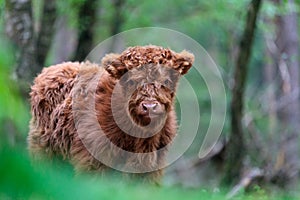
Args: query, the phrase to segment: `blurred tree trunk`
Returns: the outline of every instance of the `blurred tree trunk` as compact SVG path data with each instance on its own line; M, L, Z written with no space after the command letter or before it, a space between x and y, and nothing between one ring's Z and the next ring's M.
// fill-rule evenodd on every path
M56 9L55 0L48 0L44 2L43 9L43 15L40 22L41 23L40 30L34 30L34 22L32 10L32 0L6 0L6 31L9 37L16 43L18 47L20 52L18 58L18 62L16 70L16 76L20 83L21 89L25 92L27 91L34 77L39 73L43 66L49 49L50 48L52 36L54 32L54 24L56 17Z
M21 0L17 1L11 0L6 0L6 31L9 37L16 43L20 50L20 53L18 63L16 70L17 79L30 83L34 75L39 72L39 67L37 61L35 57L36 53L35 42L36 44L36 39L34 33L34 25L32 13L32 2L29 0Z
M42 67L43 67L49 51L55 31L55 22L57 17L56 8L56 1L54 0L44 0L43 10L43 14L40 23L40 30L36 33L37 37L37 57L38 65Z
M57 20L57 30L55 35L53 39L53 43L54 43L52 51L53 51L53 64L69 61L72 57L76 49L78 41L77 40L77 31L76 27L70 25L70 20L68 16L62 15L64 16L60 16Z
M265 148L265 146L262 146L257 153L261 152L264 147L266 151L265 157L260 158L263 162L264 168L268 171L272 171L276 158L276 152L278 148L278 124L279 124L277 108L277 99L278 77L277 79L278 71L276 66L277 52L277 47L275 43L274 34L272 33L265 33L265 52L266 56L265 59L264 72L264 76L266 87L266 95L265 104L267 108L268 126L268 133L265 139L265 145L269 148ZM271 20L267 20L266 23L271 24L274 22Z
M91 50L92 50L93 46L94 30L95 25L97 16L96 13L98 6L97 7L98 3L97 0L85 0L81 6L80 5L78 16L78 42L76 51L73 60L79 61L83 61Z
M113 0L112 2L114 9L114 13L111 25L111 34L112 36L119 33L121 29L121 25L122 25L124 21L124 17L122 13L123 13L122 10L125 3L125 0Z
M280 144L274 171L275 175L272 180L282 187L291 186L295 185L298 179L300 159L299 152L299 132L300 128L299 83L299 45L297 15L294 9L296 7L294 0L288 0L285 6L287 10L286 14L277 17L277 38L276 42L278 49L277 63L280 73L282 81L281 82L280 98L279 103L285 106L280 106L278 113L281 123L282 128L281 133L282 140ZM283 1L277 0L278 6L282 6Z
M278 123L277 118L277 108L276 106L277 102L276 93L276 89L278 85L276 78L277 70L276 66L277 52L277 48L274 39L273 34L266 34L265 39L266 42L265 51L266 56L264 70L264 75L265 83L267 84L266 99L268 107L269 129L269 134L268 132L269 139L273 140L274 139L276 131L276 126ZM268 24L274 23L270 20L269 20L265 23L270 23ZM274 143L274 141L273 141L269 144Z
M114 10L113 17L111 20L110 35L113 36L119 33L121 30L122 25L124 21L124 16L122 11L124 8L126 1L124 0L112 0L113 10ZM113 52L117 49L116 44L117 46L117 41L114 40L117 38L113 38L112 42L110 45L110 51Z
M247 69L251 53L251 49L253 41L256 25L256 21L260 6L262 0L252 0L248 8L247 18L243 35L241 39L237 61L235 66L233 78L234 84L232 89L231 112L231 134L227 145L225 161L225 175L222 181L223 185L232 185L240 177L243 165L244 156L246 152L245 147L244 134L242 122L243 116L243 108L244 98L245 86L247 75Z

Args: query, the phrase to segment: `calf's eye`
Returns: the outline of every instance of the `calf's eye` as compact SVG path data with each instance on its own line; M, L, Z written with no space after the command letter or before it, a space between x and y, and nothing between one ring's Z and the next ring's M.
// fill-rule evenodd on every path
M165 87L166 86L169 86L171 83L172 82L168 79L167 78L164 82Z

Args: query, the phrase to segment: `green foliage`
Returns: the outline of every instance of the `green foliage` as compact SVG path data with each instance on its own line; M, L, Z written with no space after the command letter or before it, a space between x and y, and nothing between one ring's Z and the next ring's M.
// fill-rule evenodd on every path
M13 80L13 71L15 63L14 61L15 59L13 49L11 45L7 40L1 39L2 44L6 48L0 48L0 137L6 134L8 135L11 133L4 133L7 123L12 124L8 126L16 126L12 129L15 129L17 135L14 137L19 137L24 138L27 133L28 128L29 115L29 111L28 106L20 95L18 88L18 83ZM0 37L4 37L1 34Z
M225 197L225 191L217 192L213 192L201 189L186 189L179 187L174 187L158 186L127 181L122 181L113 177L99 178L92 178L88 176L83 176L73 177L73 173L71 169L64 164L57 162L52 164L44 163L31 163L24 149L15 148L15 149L5 147L0 149L0 199L54 199L58 200L79 199L114 199L135 200L170 199L174 200L185 199L202 199L223 200ZM262 189L257 189L256 192L249 195L240 194L235 199L239 199L254 200L259 199L263 200L276 199L285 199L278 196L268 196Z
M81 6L86 0L66 0L62 1L56 1L57 3L57 7L59 16L65 16L67 17L69 21L71 26L76 27L80 26L81 25L77 23L78 21L78 15L79 9Z
M0 20L1 22L4 18L4 14L5 2L4 0L0 0Z

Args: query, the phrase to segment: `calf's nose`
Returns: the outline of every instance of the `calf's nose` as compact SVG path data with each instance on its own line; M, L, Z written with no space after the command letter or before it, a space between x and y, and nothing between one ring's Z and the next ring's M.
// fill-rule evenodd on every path
M153 111L152 112L156 110L158 103L154 102L152 103L142 103L142 107L144 111L149 111L147 112L151 111L149 112Z

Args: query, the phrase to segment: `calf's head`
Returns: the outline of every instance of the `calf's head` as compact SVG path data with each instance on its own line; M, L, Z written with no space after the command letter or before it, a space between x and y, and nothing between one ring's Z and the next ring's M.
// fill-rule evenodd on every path
M126 108L126 113L132 121L140 127L153 129L153 127L163 123L166 118L167 114L171 111L174 101L177 84L180 76L186 74L192 65L194 58L192 54L185 51L177 53L165 48L154 46L135 47L131 47L120 54L110 54L103 58L102 63L107 71L117 80L117 86L119 86L117 101L125 103L122 107Z

